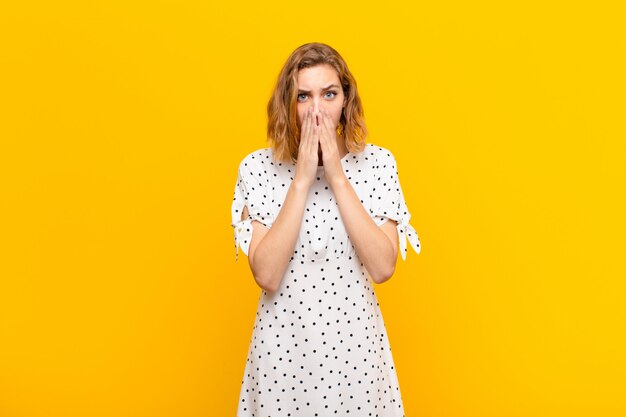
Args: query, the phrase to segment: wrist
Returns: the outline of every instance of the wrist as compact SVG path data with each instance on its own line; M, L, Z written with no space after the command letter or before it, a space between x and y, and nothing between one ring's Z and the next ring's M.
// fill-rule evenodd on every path
M292 181L291 187L300 192L308 192L309 189L312 183L309 181L304 180L297 177Z
M329 180L329 183L334 192L340 191L350 185L350 183L345 174L346 173L342 173L336 177Z

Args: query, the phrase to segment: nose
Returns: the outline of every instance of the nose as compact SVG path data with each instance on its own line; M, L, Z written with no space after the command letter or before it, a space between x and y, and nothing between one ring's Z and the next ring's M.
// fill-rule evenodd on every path
M313 101L313 109L314 113L315 113L319 112L320 108L320 104L318 99L316 97Z
M321 110L325 108L325 107L323 104L321 99L317 98L315 98L312 105L314 113L318 114Z
M314 113L316 116L316 124L320 124L321 122L320 118L319 120L321 110L325 108L323 104L319 98L315 98L313 104L313 109Z

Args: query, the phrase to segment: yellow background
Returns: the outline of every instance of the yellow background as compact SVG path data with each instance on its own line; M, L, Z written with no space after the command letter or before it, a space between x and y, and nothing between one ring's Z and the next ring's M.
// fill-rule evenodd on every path
M407 417L626 416L626 321L624 103L624 14L610 2L385 2L368 6L358 2L286 2L212 5L210 1L3 2L0 11L0 417L63 416L234 416L259 294L243 254L236 264L230 210L239 161L249 152L265 146L266 104L281 66L294 48L311 41L327 42L342 54L357 80L370 132L369 142L389 148L396 157L404 193L423 247L420 256L410 250L390 281L375 287L388 329Z

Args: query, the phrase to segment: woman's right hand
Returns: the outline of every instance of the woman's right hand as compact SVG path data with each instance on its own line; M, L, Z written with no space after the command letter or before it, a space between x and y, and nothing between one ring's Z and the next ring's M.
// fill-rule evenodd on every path
M300 184L308 188L312 185L316 177L318 164L319 128L316 124L315 119L311 106L306 111L303 117L301 129L300 140L296 165L295 181Z

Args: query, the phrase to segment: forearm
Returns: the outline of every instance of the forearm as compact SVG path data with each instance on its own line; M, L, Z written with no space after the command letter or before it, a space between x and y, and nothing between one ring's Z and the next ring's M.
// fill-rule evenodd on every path
M264 288L274 292L279 287L294 250L301 225L308 192L308 188L295 181L292 181L280 211L271 227L256 247L251 265L256 281Z
M381 283L388 279L394 273L396 261L392 244L387 236L376 224L364 207L351 184L345 176L332 182L333 193L338 204L341 216L346 230L359 258L371 276L374 282Z

